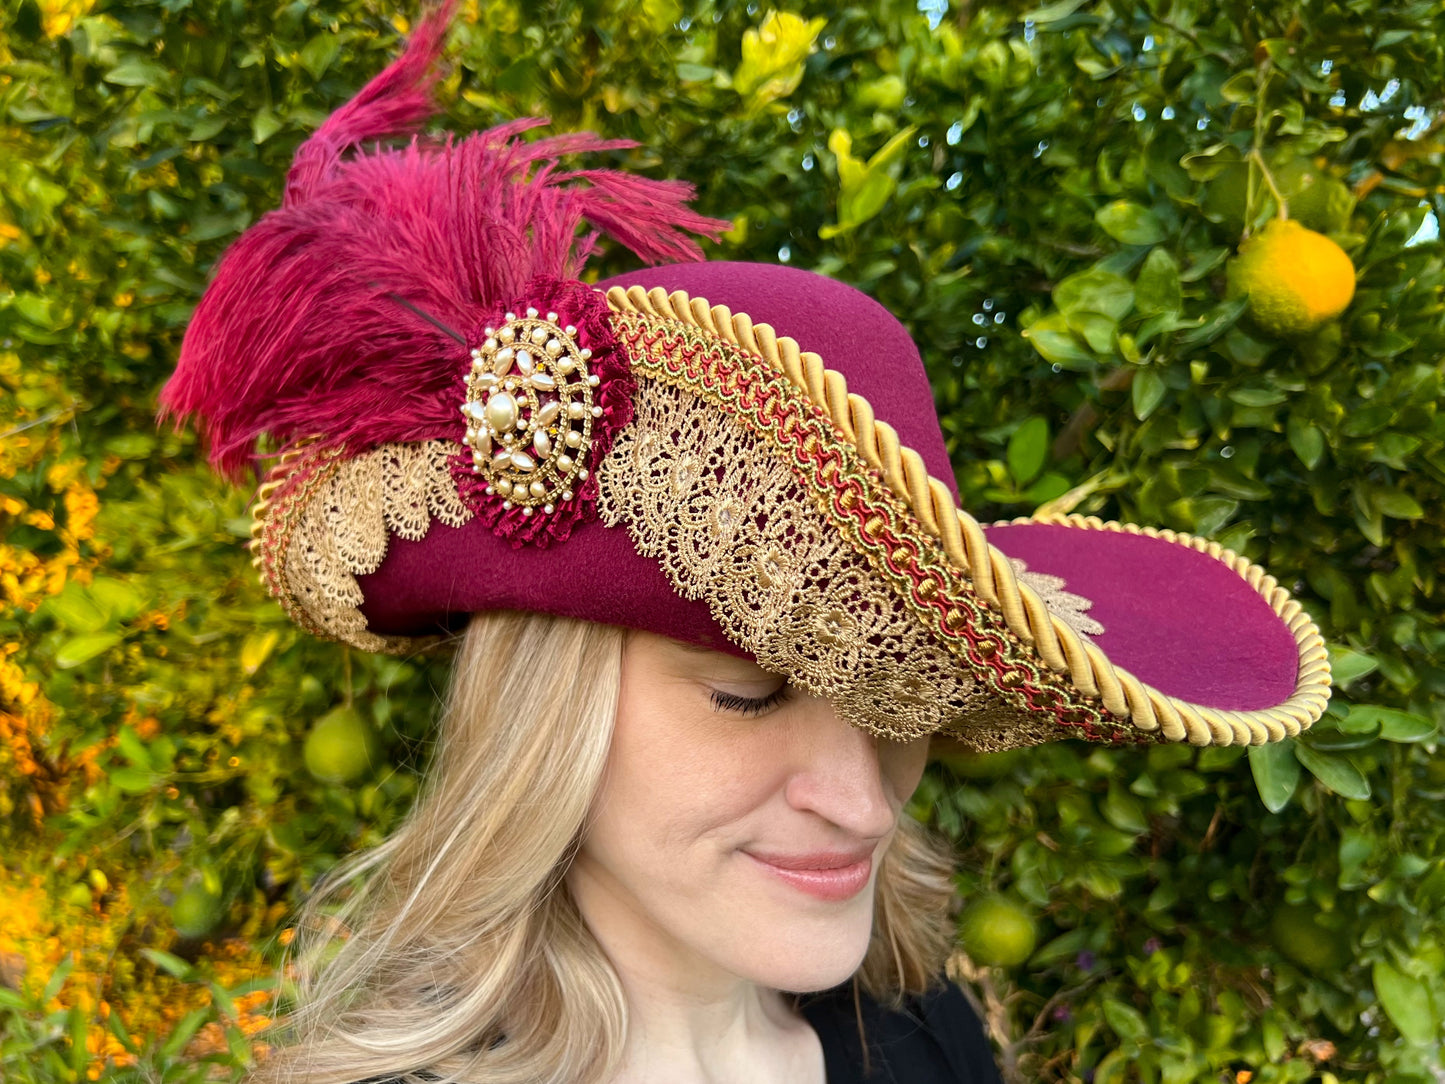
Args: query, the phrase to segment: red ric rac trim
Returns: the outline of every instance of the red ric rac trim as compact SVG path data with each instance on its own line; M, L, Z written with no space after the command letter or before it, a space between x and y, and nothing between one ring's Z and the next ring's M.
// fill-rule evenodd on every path
M821 409L759 357L686 325L633 312L612 315L613 324L632 357L633 372L684 388L703 397L775 447L817 496L819 510L855 545L926 626L960 658L980 683L1009 705L1052 720L1066 735L1113 743L1150 742L1151 737L1125 724L1041 663L1024 643L1005 629L920 524Z

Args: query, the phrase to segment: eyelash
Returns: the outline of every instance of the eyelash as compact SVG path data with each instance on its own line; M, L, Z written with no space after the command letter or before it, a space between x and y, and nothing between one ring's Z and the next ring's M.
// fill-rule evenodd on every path
M713 691L711 701L715 710L735 712L747 716L757 716L788 699L790 687L785 684L763 698L750 698L718 690Z

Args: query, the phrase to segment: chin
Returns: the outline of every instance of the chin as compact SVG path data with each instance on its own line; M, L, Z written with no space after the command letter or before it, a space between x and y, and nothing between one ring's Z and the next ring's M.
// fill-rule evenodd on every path
M829 989L849 980L860 967L867 952L872 932L873 907L870 893L857 907L829 916L798 914L780 916L768 937L758 939L755 962L748 977L761 985L791 993L809 993Z

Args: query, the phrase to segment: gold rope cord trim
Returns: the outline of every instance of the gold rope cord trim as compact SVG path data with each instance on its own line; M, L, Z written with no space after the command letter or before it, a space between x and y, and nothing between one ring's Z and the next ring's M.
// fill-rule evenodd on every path
M365 598L355 577L375 572L385 557L391 535L410 540L423 539L434 518L456 528L468 522L472 513L460 498L448 462L463 450L458 442L437 440L425 442L387 444L347 460L330 453L311 455L303 451L281 461L272 481L262 488L254 515L255 562L267 587L289 613L307 631L370 651L396 653L411 651L435 638L381 636L370 631L360 607Z
M1107 712L1169 740L1200 744L1259 744L1297 734L1320 717L1328 700L1330 673L1323 640L1312 620L1278 583L1261 568L1213 542L1175 533L1075 516L1047 516L1033 521L1148 535L1191 547L1227 564L1265 599L1295 637L1299 659L1295 691L1282 705L1258 711L1229 711L1192 704L1150 687L1110 661L1098 647L1049 610L1038 593L1020 582L1008 557L988 543L978 522L957 506L945 483L929 475L919 453L901 444L894 428L876 419L867 399L848 391L844 375L826 368L821 358L770 327L686 293L636 287L610 289L606 297L615 311L640 313L696 327L763 359L827 414L843 438L852 443L929 534L938 539L949 560L969 578L976 594L1003 618L1006 629L1030 646L1048 668L1067 677L1080 692L1101 702Z
M635 416L598 467L598 510L608 527L625 526L640 554L657 560L675 590L684 597L704 600L727 635L766 668L786 675L805 691L832 701L843 719L881 736L902 741L943 730L983 752L1054 740L1067 734L1040 715L1010 707L978 684L952 651L935 639L855 547L818 512L816 498L771 446L704 399L659 379L641 381L634 400Z

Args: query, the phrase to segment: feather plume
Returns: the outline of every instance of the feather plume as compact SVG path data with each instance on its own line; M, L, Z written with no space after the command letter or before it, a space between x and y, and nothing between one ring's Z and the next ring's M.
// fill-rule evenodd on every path
M600 170L563 171L559 157L635 145L582 132L526 141L524 134L546 121L526 118L459 139L414 137L399 147L375 142L413 129L436 110L432 95L451 6L449 1L422 22L404 54L316 131L296 154L283 203L243 234L223 257L185 335L177 370L161 395L165 415L198 416L214 467L235 478L244 473L264 435L278 449L311 438L356 454L379 443L458 437L458 381L481 330L534 279L576 280L600 233L606 233L648 263L702 258L694 235L715 239L729 224L690 211L691 185Z

